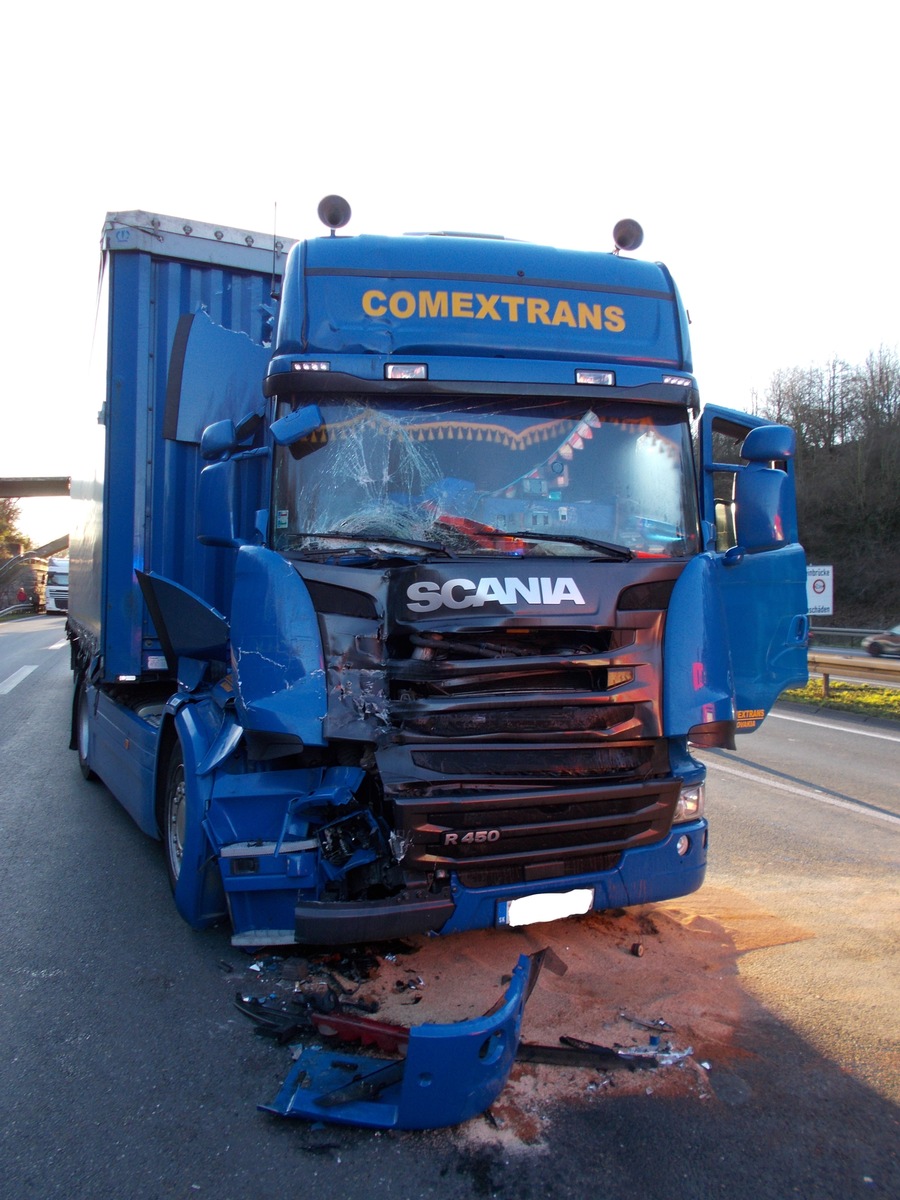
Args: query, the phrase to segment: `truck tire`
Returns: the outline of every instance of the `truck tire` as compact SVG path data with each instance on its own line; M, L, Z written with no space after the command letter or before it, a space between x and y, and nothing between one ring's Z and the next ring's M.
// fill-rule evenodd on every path
M181 744L176 737L168 759L163 807L162 837L168 877L173 893L180 876L184 849L187 805L184 760Z
M184 746L176 735L171 742L165 765L161 766L163 787L160 799L159 825L168 876L176 907L181 915L193 929L203 929L217 923L228 915L228 906L218 865L202 826L203 804L199 794L198 781L186 767Z
M95 781L97 776L90 766L89 759L89 748L90 744L89 729L89 712L86 682L82 676L77 685L74 706L74 741L78 756L79 767L84 780Z

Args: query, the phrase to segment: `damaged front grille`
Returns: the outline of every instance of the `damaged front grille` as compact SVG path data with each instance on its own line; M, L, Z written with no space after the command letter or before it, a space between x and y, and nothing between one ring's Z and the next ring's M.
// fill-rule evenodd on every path
M396 639L387 666L391 724L402 742L472 740L570 741L587 737L655 736L659 731L655 703L657 672L645 669L646 653L637 647L635 630L597 629L546 629L536 628L475 630L450 634L417 631L404 640Z
M643 777L652 766L655 748L653 742L628 746L606 745L598 747L547 748L495 747L483 748L476 746L457 749L439 748L412 751L411 758L415 766L444 775L523 777L593 777L616 778Z
M553 627L462 629L446 633L419 629L392 639L387 670L392 745L382 745L376 756L393 823L409 843L403 862L405 870L426 873L449 871L471 887L559 878L614 868L623 850L660 841L669 831L680 784L671 777L667 745L659 726L658 617L633 628L579 628Z
M655 843L668 833L679 792L679 781L672 778L645 783L522 791L486 795L474 793L452 797L400 798L396 806L409 846L403 865L420 871L455 870L471 886L488 886L474 883L473 879L515 883L613 868L623 850Z
M634 704L608 703L588 706L578 706L561 704L487 708L462 708L405 716L402 706L395 706L394 713L397 724L405 735L447 739L476 736L481 739L492 736L514 736L552 731L575 735L590 732L606 731L631 721L636 713Z
M611 683L608 660L611 650L627 642L627 635L613 629L581 630L527 628L514 630L494 629L456 635L418 631L391 657L388 667L392 699L402 701L449 697L486 696L515 693L595 693L607 691Z

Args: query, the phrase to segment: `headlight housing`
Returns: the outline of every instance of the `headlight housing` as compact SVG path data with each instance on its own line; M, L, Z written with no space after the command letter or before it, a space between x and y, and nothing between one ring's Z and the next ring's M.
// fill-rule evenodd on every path
M703 816L705 807L705 783L683 785L677 802L673 819L673 824L696 820Z

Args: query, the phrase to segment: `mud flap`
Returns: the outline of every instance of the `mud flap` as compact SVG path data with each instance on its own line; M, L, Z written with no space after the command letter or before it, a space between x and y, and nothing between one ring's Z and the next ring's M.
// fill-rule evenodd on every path
M304 1048L273 1103L258 1108L278 1115L377 1129L430 1129L458 1124L482 1113L494 1102L506 1083L517 1052L524 1006L535 984L543 961L543 953L520 956L504 998L487 1015L450 1025L423 1025L410 1029L405 1059L398 1060L346 1054L314 1047Z

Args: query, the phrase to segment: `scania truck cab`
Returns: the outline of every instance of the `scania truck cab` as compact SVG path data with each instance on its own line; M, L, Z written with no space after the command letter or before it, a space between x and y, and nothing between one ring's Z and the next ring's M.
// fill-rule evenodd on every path
M576 252L463 234L339 237L350 210L336 197L319 207L331 233L290 247L253 235L131 213L108 217L105 241L110 318L101 471L81 491L85 519L72 551L73 739L84 772L101 776L146 832L161 836L177 906L195 927L229 917L237 943L331 943L518 924L679 896L700 887L706 866L705 769L690 747L734 747L734 735L757 727L783 688L806 678L805 562L797 537L790 430L717 407L700 412L685 311L667 268L631 257L641 235L633 222L620 223L611 252Z

